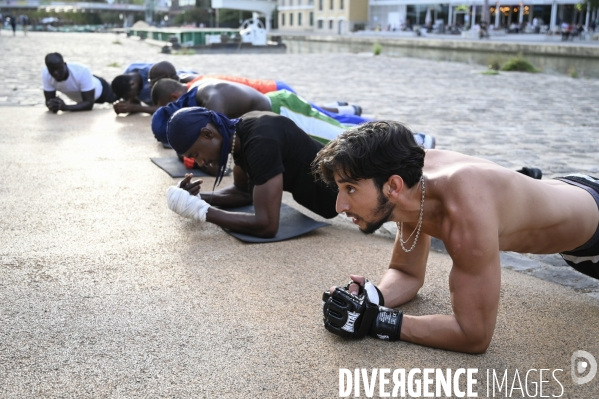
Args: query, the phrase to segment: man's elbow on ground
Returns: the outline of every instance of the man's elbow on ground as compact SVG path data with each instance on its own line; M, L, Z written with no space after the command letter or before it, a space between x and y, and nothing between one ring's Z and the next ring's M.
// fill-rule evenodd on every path
M464 351L465 353L474 354L482 354L486 352L490 344L490 341L486 342L481 342L470 345Z
M278 221L274 223L270 222L266 223L261 223L255 226L254 231L254 235L261 238L274 238L278 231Z
M493 333L492 332L488 333L479 335L481 336L471 337L469 341L463 350L465 353L474 354L481 354L485 353L490 345L492 339Z

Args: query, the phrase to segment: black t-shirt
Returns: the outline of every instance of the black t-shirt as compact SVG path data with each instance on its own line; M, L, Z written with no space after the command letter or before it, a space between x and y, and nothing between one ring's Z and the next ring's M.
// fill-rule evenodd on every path
M283 190L291 193L295 201L312 211L326 218L331 218L337 215L335 207L337 193L320 181L316 181L312 174L310 165L323 145L310 137L292 121L285 117L269 112L254 111L243 115L237 127L236 131L241 143L241 156L235 158L235 164L240 166L247 174L252 185L261 185L281 173L283 174Z

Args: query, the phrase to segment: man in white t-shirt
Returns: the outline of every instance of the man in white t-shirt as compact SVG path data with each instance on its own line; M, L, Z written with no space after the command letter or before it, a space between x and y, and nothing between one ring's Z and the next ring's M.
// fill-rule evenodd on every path
M58 53L51 53L45 56L46 67L42 73L43 88L46 101L46 105L50 111L56 113L60 110L65 111L83 111L92 109L94 103L114 103L115 97L108 83L103 79L93 75L88 68L78 63L65 63L63 57ZM60 91L76 103L72 105L67 105L63 100L56 96L56 91Z

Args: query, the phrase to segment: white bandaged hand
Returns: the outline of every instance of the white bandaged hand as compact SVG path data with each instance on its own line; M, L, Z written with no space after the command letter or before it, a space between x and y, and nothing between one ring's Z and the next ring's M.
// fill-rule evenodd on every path
M210 205L205 201L201 199L199 195L195 196L190 195L189 192L176 186L170 186L167 191L167 202L169 209L184 217L204 222L206 221L206 215Z

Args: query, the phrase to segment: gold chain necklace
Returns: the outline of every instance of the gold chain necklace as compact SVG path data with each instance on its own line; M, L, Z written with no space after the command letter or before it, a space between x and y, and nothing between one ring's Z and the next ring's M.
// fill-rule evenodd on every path
M425 185L424 176L423 174L421 178L422 190L422 194L420 212L418 223L416 228L405 241L402 239L403 235L402 227L404 222L395 222L398 228L399 236L399 241L402 248L406 253L412 251L415 247L417 243L419 236L421 228L422 223L424 206L425 190ZM416 235L414 241L410 249L406 249L404 245L408 243L412 236L416 231Z
M235 128L234 133L232 138L231 153L230 151L231 156L228 160L227 169L232 170L233 170L234 162L234 152L236 136L236 130Z

